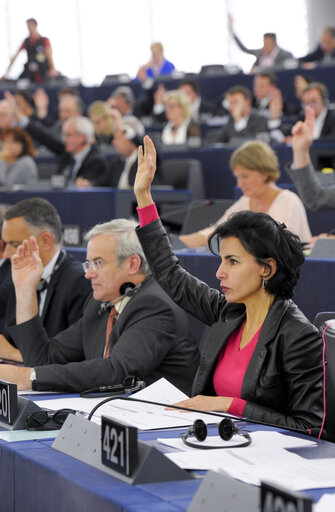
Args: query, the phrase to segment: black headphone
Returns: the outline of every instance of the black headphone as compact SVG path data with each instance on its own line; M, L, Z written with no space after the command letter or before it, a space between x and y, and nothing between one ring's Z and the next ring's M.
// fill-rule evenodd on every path
M181 435L183 443L189 447L201 449L215 449L236 448L249 446L251 444L252 440L249 434L240 430L230 418L225 418L218 424L218 432L221 439L228 441L236 434L246 439L246 441L238 444L225 446L212 446L196 444L188 441L188 437L193 436L200 442L203 442L207 436L207 427L204 421L200 419L196 420L186 433Z
M103 386L96 388L89 389L85 390L80 393L80 397L84 397L88 398L93 397L100 397L117 395L121 394L125 394L129 395L144 388L146 385L145 381L140 380L137 376L127 376L122 382L122 384L116 384L108 386Z
M105 302L101 304L99 309L98 311L98 315L103 315L106 311L110 311L112 307L126 297L131 297L139 290L143 283L139 283L139 284L135 286L134 283L130 282L126 282L120 286L119 293L120 291L120 297L117 298L110 302Z

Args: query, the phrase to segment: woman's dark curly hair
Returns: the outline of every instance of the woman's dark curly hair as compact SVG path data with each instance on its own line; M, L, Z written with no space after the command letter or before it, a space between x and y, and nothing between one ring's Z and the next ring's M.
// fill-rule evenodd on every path
M300 275L300 269L305 260L299 237L294 234L286 228L285 224L280 224L267 214L248 211L243 211L231 215L226 222L218 226L214 233L210 237L208 244L212 253L218 255L220 252L221 241L226 238L233 237L238 238L245 250L254 257L258 264L266 266L271 270L270 266L265 260L272 257L276 262L277 266L275 274L265 282L265 288L267 292L280 298L288 299L292 297L294 289Z

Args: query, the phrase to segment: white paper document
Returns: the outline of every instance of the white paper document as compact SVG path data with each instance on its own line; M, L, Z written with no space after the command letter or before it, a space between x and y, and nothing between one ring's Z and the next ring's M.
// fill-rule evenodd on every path
M222 417L189 412L182 412L178 410L166 410L164 406L154 405L128 400L115 399L102 406L98 409L93 417L93 421L100 422L101 415L107 416L112 418L116 421L129 424L142 430L151 430L169 428L177 428L192 425L195 419L202 419L207 423L217 423L221 421ZM165 379L163 378L131 396L133 398L158 402L164 402L164 404L172 404L188 398L188 397ZM67 398L63 399L58 399L34 402L42 408L49 408L53 410L64 408L74 409L88 414L93 408L93 407L103 400L98 398Z
M313 512L333 512L335 509L335 494L325 494L320 498L319 502L313 505Z

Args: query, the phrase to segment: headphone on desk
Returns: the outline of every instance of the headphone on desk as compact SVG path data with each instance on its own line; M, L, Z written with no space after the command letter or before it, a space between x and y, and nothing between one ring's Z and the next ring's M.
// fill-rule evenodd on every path
M241 443L233 445L223 446L219 445L213 446L197 444L189 441L188 438L194 436L198 442L203 442L207 436L207 427L204 421L200 419L196 420L186 433L181 435L182 440L184 444L190 447L200 449L219 449L232 448L245 447L251 444L252 440L249 434L240 430L230 418L225 418L218 424L218 432L221 439L228 442L235 434L245 439L245 441Z

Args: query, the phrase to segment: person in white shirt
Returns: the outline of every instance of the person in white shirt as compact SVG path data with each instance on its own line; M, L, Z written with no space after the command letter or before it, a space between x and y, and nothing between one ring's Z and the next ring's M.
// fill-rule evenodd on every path
M230 164L237 181L238 186L243 194L224 214L215 224L195 233L180 236L181 241L189 247L206 246L208 239L218 226L227 220L230 215L239 211L248 210L269 214L277 221L283 223L293 232L300 237L301 242L310 242L311 234L305 209L301 200L295 193L287 189L280 189L275 182L280 176L277 156L267 143L260 141L248 141L235 151L231 157Z

